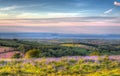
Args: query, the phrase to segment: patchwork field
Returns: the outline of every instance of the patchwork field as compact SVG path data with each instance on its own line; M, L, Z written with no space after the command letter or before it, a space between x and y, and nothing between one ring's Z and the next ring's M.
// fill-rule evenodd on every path
M0 46L0 59L4 58L2 59L8 58L12 58L13 55L17 53L19 53L19 52L14 50L14 48L10 47L6 47Z

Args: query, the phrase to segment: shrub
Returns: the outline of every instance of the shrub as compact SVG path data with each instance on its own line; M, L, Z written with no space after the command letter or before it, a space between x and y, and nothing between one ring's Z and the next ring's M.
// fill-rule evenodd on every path
M16 53L11 57L14 58L21 58L22 57L20 53Z
M34 50L29 50L27 53L26 51L25 58L36 58L40 57L40 50L32 49Z
M98 52L94 52L90 53L90 56L99 56L101 54Z

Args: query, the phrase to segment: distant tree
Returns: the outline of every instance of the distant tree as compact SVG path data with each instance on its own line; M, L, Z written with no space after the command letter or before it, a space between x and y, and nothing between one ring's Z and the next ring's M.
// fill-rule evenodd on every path
M23 53L24 55L25 53L25 49L26 51L25 45L21 45L16 49L19 51Z
M18 41L18 39L13 39L14 41Z
M100 54L100 53L96 51L91 53L90 52L90 56L99 56Z
M22 57L20 53L16 53L11 57L14 58L21 58Z
M30 50L26 52L25 57L26 58L36 58L40 57L40 50L32 49L34 50Z

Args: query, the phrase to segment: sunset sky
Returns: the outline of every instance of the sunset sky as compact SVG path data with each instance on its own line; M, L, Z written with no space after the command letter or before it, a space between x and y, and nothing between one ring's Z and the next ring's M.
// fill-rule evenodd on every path
M0 32L37 32L64 33L83 34L120 34L120 0L0 0Z

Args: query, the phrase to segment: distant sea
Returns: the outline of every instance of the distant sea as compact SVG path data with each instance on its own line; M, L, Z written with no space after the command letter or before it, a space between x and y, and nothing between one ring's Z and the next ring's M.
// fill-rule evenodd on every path
M3 39L120 39L120 34L69 34L55 33L0 33L0 38Z

